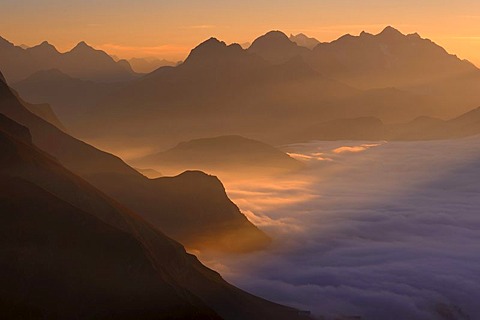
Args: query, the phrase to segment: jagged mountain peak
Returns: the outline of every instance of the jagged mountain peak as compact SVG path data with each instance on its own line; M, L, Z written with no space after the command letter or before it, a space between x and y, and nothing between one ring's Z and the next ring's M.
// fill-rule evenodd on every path
M392 38L397 37L404 37L405 35L395 28L391 26L388 26L384 28L377 36Z
M97 51L92 46L88 45L85 41L80 41L71 51L71 52L78 51L91 51L89 50Z
M209 61L236 56L245 52L240 45L236 44L227 45L224 41L221 41L213 37L203 42L192 50L189 55L185 61L186 65L195 61Z
M47 41L43 41L43 42L35 46L25 49L26 50L30 52L42 52L59 53L55 46L51 44Z

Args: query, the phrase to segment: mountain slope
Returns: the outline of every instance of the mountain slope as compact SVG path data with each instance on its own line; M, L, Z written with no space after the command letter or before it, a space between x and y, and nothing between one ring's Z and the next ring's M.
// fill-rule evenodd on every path
M85 118L85 115L91 113L90 107L107 94L122 87L122 83L99 83L72 77L57 69L39 71L20 81L11 85L16 90L17 90L22 98L32 103L43 103L48 102L62 120L68 123L68 127L74 132L78 122Z
M206 243L205 239L217 239L208 243L210 249L233 250L242 251L260 248L269 243L268 237L251 223L228 198L222 185L214 178L201 173L186 174L181 178L162 178L151 180L145 177L113 155L103 152L70 136L26 110L6 84L0 82L0 112L30 129L34 144L56 158L67 168L84 178L98 188L124 205L142 215L147 221L170 222L157 227L173 238L193 248L205 247ZM243 235L247 240L240 243L231 238L229 234ZM182 184L175 183L180 179L191 188L185 190ZM187 224L190 228L181 228Z
M187 254L181 245L169 239L134 214L92 187L31 144L27 129L0 115L0 218L1 222L0 253L2 260L1 270L5 280L0 291L0 313L3 317L31 319L63 319L67 318L88 319L97 318L128 319L298 319L297 311L252 296L228 284L216 273L201 265L195 257Z

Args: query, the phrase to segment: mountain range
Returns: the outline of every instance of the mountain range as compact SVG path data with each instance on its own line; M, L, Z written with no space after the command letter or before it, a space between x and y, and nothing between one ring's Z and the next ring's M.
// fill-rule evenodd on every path
M75 135L100 147L129 158L141 156L133 154L139 149L168 149L183 141L191 140L201 136L244 135L276 146L291 140L301 131L324 122L355 118L377 118L387 125L410 122L419 117L452 119L477 107L480 96L480 71L472 64L446 52L442 47L416 34L405 35L390 26L376 35L363 32L359 36L346 35L330 43L320 42L312 49L299 45L280 31L272 31L256 39L247 49L212 38L194 48L183 64L160 68L137 79L121 83L103 84L67 77L56 71L45 71L11 85L27 100L34 103L49 103L69 131ZM331 139L343 138L344 134L339 134Z
M404 123L386 124L376 117L345 118L322 122L294 133L290 137L292 142L315 140L329 141L334 140L377 140L400 141L431 140L454 139L467 137L480 134L480 108L476 108L457 117L447 120L424 116L415 119Z
M46 41L38 45L24 49L11 43L5 39L0 37L0 69L9 83L13 83L24 79L39 71L44 71L52 69L57 69L70 76L84 80L104 82L116 82L130 80L136 77L136 75L127 61L123 60L116 62L109 55L103 51L95 49L82 41L69 51L64 53L59 52L55 47Z

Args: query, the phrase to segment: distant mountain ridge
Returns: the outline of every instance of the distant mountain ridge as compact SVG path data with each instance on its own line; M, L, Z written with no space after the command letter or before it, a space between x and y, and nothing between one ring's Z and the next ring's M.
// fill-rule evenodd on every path
M150 58L132 58L128 60L128 62L134 71L138 73L149 73L161 67L168 66L174 66L178 63L164 59Z
M271 31L255 40L247 50L236 44L229 45L212 37L193 49L184 63L176 67L162 68L110 94L97 104L95 117L88 133L102 135L122 136L121 140L127 143L126 129L140 132L147 125L150 138L144 140L163 145L162 132L169 132L176 142L190 140L199 136L213 136L235 134L245 135L272 144L282 144L284 127L296 131L299 127L312 125L320 119L327 121L339 118L364 117L377 117L386 122L399 121L409 121L421 115L442 116L451 116L454 111L451 105L425 91L410 92L408 88L376 87L361 90L336 79L337 75L342 79L344 64L337 61L323 62L322 46L337 47L336 42L319 44L312 50L299 46L280 31ZM433 48L434 53L441 56L441 61L447 61L453 71L442 71L447 75L464 72L465 68L469 69L471 65ZM385 41L394 42L399 41L401 47L409 43L409 37L388 28L381 35L373 36L373 43ZM115 120L108 133L95 132L109 116L111 110L115 110ZM379 74L395 78L397 73L409 68L405 66L391 71L379 67ZM347 56L357 54L354 47L343 54ZM166 114L175 121L167 122L163 120ZM188 130L182 130L183 125L188 126ZM220 117L223 122L215 122ZM372 82L364 81L365 86ZM426 45L432 42L425 40ZM366 74L358 71L361 76Z
M310 49L314 49L319 43L320 45L320 41L314 38L306 36L305 34L301 33L296 35L291 34L289 38L292 42L294 42L298 45Z
M89 80L103 82L116 82L134 79L136 75L129 64L123 60L116 62L107 54L101 50L97 50L82 41L69 51L61 54L53 45L45 41L38 45L24 49L0 37L0 68L8 82L13 83L24 79L36 72L44 70L57 69L73 77L85 80Z
M176 146L168 150L145 157L133 162L149 167L157 168L163 172L170 172L168 171L180 172L190 169L212 172L216 174L223 173L230 175L249 175L260 176L297 170L301 168L301 163L295 160L280 150L262 142L234 135L196 139L180 143Z
M138 79L105 90L97 85L68 81L70 89L60 90L62 83L35 82L33 77L13 85L24 96L36 103L49 102L66 126L76 134L105 148L121 141L115 152L141 147L166 149L181 141L190 140L200 136L216 136L238 134L277 145L289 140L287 131L298 132L302 128L337 119L374 117L387 124L395 122L407 123L421 116L445 119L453 118L477 106L480 99L480 70L473 65L451 54L433 42L416 34L406 35L392 27L387 27L376 35L363 32L359 36L346 35L330 43L323 42L310 49L298 45L281 31L271 31L257 38L248 49L213 38L208 39L193 49L185 62L174 67L162 67Z

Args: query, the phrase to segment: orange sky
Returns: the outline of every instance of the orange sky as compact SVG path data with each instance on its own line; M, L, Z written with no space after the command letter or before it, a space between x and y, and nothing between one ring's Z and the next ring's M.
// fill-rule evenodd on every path
M250 42L258 36L272 29L279 29L288 34L302 32L323 41L330 41L346 33L358 34L363 30L376 34L387 25L391 25L406 33L417 32L443 46L449 51L480 65L480 1L464 0L402 0L307 0L285 1L258 0L254 1L182 0L171 1L157 0L138 0L134 1L118 0L2 0L0 7L0 35L17 44L35 45L46 39L64 52L81 40L123 58L138 56L153 56L175 60L183 60L191 48L213 35L227 42Z

